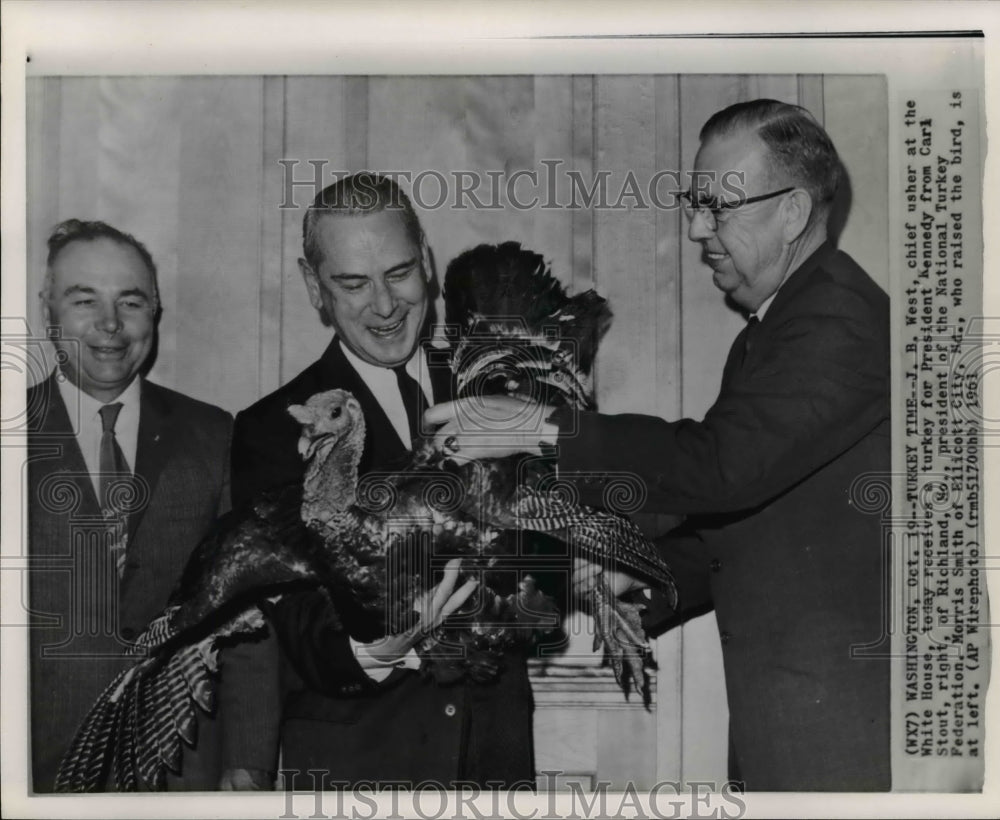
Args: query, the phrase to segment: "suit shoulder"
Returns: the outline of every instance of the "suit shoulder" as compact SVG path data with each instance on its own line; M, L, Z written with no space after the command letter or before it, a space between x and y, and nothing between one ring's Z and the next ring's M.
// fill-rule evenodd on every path
M50 377L27 388L26 395L25 411L27 415L27 427L29 435L38 434L45 429L53 402L58 400L58 391L54 379Z
M887 311L889 307L889 298L887 294L855 260L844 251L837 250L821 268L826 275L832 291L855 294L856 298L863 300L871 305L873 309Z
M196 424L229 428L232 424L233 418L231 413L217 406L146 380L143 386L144 390L148 390L166 405L170 406L173 412L183 415Z
M821 320L859 322L888 329L889 315L889 297L875 281L847 254L839 250L831 253L807 275L801 286L795 288L795 295L789 303L785 317L790 320L806 318Z
M279 417L284 418L290 405L301 403L319 391L333 388L337 385L323 384L320 362L315 362L291 380L237 414L237 423L264 421Z

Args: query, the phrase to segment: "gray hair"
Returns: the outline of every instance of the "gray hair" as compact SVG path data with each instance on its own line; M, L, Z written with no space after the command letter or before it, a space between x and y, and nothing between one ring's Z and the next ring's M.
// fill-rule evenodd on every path
M332 215L361 216L391 210L399 211L408 234L417 246L423 249L425 242L423 229L408 197L393 179L374 172L364 171L339 180L321 191L307 210L303 220L303 254L306 262L316 271L323 260L317 237L317 225L321 217Z
M156 266L148 249L132 235L122 231L102 221L85 221L77 219L68 219L56 225L47 241L47 266L42 295L47 300L52 299L53 266L60 253L70 244L80 241L93 241L99 239L108 239L120 245L133 248L139 255L150 274L153 284L153 303L154 312L159 309L159 297Z
M699 135L700 140L704 142L714 137L727 136L741 132L754 132L767 147L770 170L776 177L784 177L808 191L814 203L814 214L828 212L842 179L843 171L841 162L829 136L809 111L799 106L768 99L758 99L732 105L714 114L704 125Z

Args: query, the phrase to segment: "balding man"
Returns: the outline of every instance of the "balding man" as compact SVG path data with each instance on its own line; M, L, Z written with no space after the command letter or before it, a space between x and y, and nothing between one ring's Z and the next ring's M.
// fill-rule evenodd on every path
M117 674L134 663L121 655L164 605L190 554L220 512L228 507L228 451L233 418L222 410L150 382L141 376L153 349L159 308L155 264L141 241L107 224L73 220L59 224L49 239L46 280L41 296L45 321L56 348L58 365L49 378L28 390L29 461L28 484L31 631L30 636L32 785L35 792L52 792L59 763L92 703ZM218 743L207 719L202 722L198 751L187 754L182 778L169 781L168 788L208 789L218 784ZM103 786L116 787L112 777Z

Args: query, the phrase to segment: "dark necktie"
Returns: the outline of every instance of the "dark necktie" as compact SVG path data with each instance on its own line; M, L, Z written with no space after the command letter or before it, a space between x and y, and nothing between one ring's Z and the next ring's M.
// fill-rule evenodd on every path
M755 315L749 318L744 332L743 345L743 353L742 362L745 362L751 351L757 334L760 322L758 317Z
M418 382L406 372L405 365L392 368L396 376L399 389L407 415L411 441L419 437L421 430L421 422L423 414L428 407L426 397Z
M114 427L123 404L115 403L102 406L99 411L102 423L102 434L100 446L99 477L100 501L103 513L113 534L112 546L116 551L116 565L119 576L123 574L125 557L124 540L124 516L116 509L110 486L115 482L131 476L131 472L115 435Z

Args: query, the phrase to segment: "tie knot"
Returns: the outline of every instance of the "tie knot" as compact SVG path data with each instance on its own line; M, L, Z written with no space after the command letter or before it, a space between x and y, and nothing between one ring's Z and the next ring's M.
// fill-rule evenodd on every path
M419 387L419 382L407 371L405 363L392 368L391 369L394 373L400 386L405 386L412 390L415 387Z
M123 406L121 402L103 405L99 410L102 423L102 432L106 433L111 432L113 433L118 415Z

